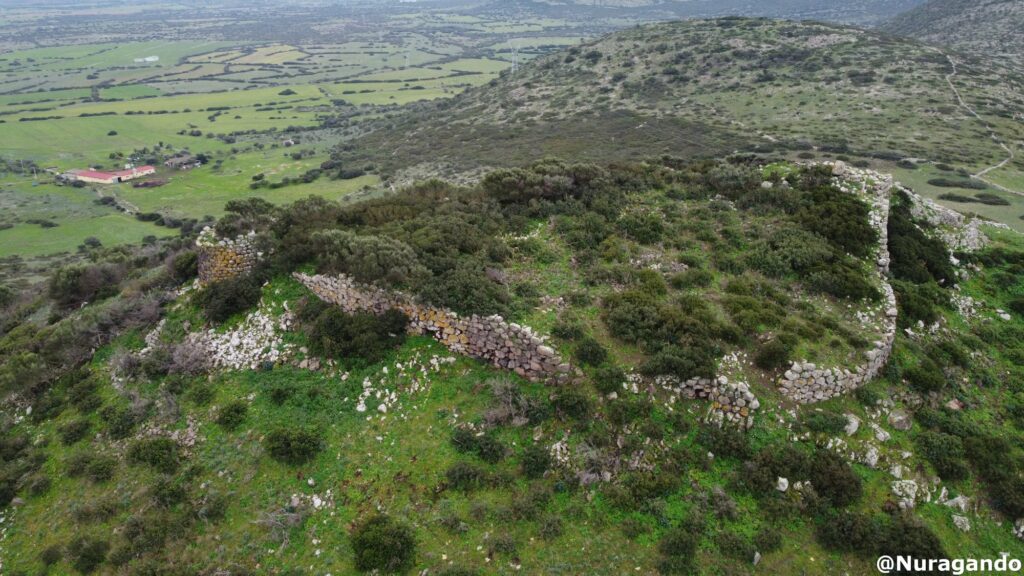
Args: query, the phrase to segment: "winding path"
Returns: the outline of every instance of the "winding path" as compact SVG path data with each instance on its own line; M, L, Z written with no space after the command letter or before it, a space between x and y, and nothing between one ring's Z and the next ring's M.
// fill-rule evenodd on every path
M1001 162L978 172L971 177L1005 192L1024 196L1024 193L1004 187L985 178L988 173L1004 167L1015 159L1015 152L1000 139L992 126L979 115L963 98L961 93L952 80L958 73L956 62L949 54L944 54L952 68L952 72L944 77L953 92L960 107L983 124L988 131L991 139L1007 152L1008 156Z

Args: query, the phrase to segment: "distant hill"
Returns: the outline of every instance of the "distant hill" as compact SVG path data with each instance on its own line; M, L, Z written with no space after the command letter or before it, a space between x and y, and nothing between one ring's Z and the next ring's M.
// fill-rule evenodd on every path
M810 19L846 23L871 24L880 22L920 4L923 0L764 0L757 2L746 0L528 0L509 4L548 6L550 10L563 12L562 17L579 15L581 7L585 7L587 16L628 11L631 17L658 20L686 18L707 18L731 15L758 16L799 20ZM501 0L504 5L508 0Z
M873 32L831 24L731 18L716 20L670 22L636 27L533 62L482 87L408 115L391 118L376 132L347 147L346 156L396 169L419 165L445 165L459 169L522 163L545 155L601 161L657 155L710 156L741 150L791 152L817 149L835 154L890 159L915 158L977 170L1002 161L1007 156L978 120L960 106L946 78L954 69L939 49ZM1021 126L1013 117L1024 112L1024 76L991 62L976 59L960 63L952 80L969 104L1007 143L1024 139Z
M1018 57L1024 54L1024 0L932 0L898 16L881 26L883 31L915 38L938 45L947 45L991 56L1008 57Z

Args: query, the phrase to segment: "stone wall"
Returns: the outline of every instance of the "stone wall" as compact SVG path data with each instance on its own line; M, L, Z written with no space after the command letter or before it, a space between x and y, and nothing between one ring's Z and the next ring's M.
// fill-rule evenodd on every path
M897 305L893 290L887 280L890 260L887 235L890 195L895 184L892 177L871 171L854 169L838 162L832 165L836 178L834 183L842 190L862 197L871 206L870 221L878 232L879 240L875 255L876 268L883 295L882 305L873 313L878 321L879 333L871 348L865 353L863 362L855 367L828 367L820 368L811 362L795 362L778 381L778 387L783 394L800 403L813 403L823 401L854 390L875 378L886 364L891 353L897 327Z
M455 352L482 359L499 368L511 370L533 381L564 382L573 376L573 368L528 327L507 322L499 316L477 316L462 317L449 310L420 304L407 296L356 283L353 279L345 276L313 276L297 273L293 276L324 301L334 304L347 312L369 312L380 314L390 309L400 309L410 318L409 333L417 335L428 334Z
M255 232L251 232L247 235L241 235L233 239L218 239L213 229L207 226L200 234L196 241L196 246L198 254L198 275L200 283L205 284L228 279L248 273L254 269L261 255L257 249Z

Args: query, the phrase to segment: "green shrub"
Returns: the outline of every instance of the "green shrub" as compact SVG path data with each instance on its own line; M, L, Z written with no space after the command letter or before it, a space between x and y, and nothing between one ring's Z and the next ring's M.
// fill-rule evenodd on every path
M91 428L91 424L88 419L80 418L67 423L60 427L59 432L62 444L66 446L73 444L83 439L89 432Z
M49 297L59 305L65 307L71 307L80 305L84 303L104 299L117 294L120 289L120 284L125 275L125 267L118 265L106 263L102 264L79 265L62 268L56 271L49 283Z
M551 465L552 461L549 450L543 444L532 444L523 451L521 458L521 468L524 476L528 478L534 479L543 477Z
M691 525L683 525L671 529L664 533L657 545L659 556L657 567L660 574L667 575L688 575L695 572L694 560L701 536L699 528Z
M857 553L866 557L874 555L884 538L888 528L880 518L850 511L838 511L826 515L818 523L816 531L816 539L825 549Z
M332 274L342 273L350 275L360 282L399 286L426 279L427 271L419 262L415 253L410 246L401 241L382 236L360 235L344 230L326 230L312 234L313 246L321 272Z
M669 283L675 288L681 290L687 290L697 288L704 288L710 286L714 279L714 274L707 270L696 268L691 268L673 275L670 279Z
M968 474L963 443L959 437L939 432L928 432L921 433L916 439L916 443L920 452L935 468L941 478L946 481L956 481L964 479Z
M195 301L209 321L221 323L234 315L251 309L259 303L261 296L261 280L253 274L247 274L230 279L214 282L210 284L196 294Z
M798 342L798 338L790 334L783 333L759 346L754 357L754 361L755 365L764 370L771 371L787 368L791 365L791 355Z
M487 477L486 473L479 467L469 463L463 462L457 462L447 469L445 476L448 487L457 490L465 492L469 492L482 487L486 481Z
M623 385L626 381L626 373L620 368L616 366L607 365L599 368L595 371L592 380L595 387L598 391L605 395L621 391Z
M904 376L911 387L920 392L926 393L941 391L946 385L946 378L940 367L928 358L924 358L919 365L907 368L904 372Z
M105 561L110 546L107 541L87 536L77 536L67 547L67 556L70 563L76 570L83 574L89 574L93 572Z
M734 532L728 531L723 531L716 535L715 540L716 546L721 553L727 557L740 561L752 561L754 557L755 547L744 537Z
M756 550L764 554L772 553L781 549L783 542L782 536L778 530L773 528L763 528L754 536L754 545Z
M556 391L552 400L552 404L559 414L569 418L580 420L586 419L591 413L593 408L591 400L581 391L574 388L564 387Z
M601 344L591 337L586 336L579 339L576 349L576 357L580 364L588 366L596 366L604 363L608 357L608 352Z
M171 260L169 264L168 269L172 277L179 282L186 282L196 277L198 273L198 256L196 251L188 250L175 255Z
M369 313L347 314L339 308L332 306L323 311L316 319L308 330L311 349L318 353L332 358L353 360L360 359L369 363L379 361L390 351L402 344L406 336L407 317L400 310L390 310L379 316Z
M507 450L503 444L490 433L478 434L467 428L456 428L452 434L452 444L458 452L474 454L489 463L497 463L505 457Z
M94 458L93 454L89 452L77 452L67 457L65 461L65 471L68 476L73 478L77 477L81 477L85 475Z
M810 430L814 432L835 435L843 432L848 422L847 418L843 415L830 412L820 412L814 411L803 415L802 420L803 424Z
M117 460L109 456L97 456L90 461L85 472L86 477L91 481L95 483L100 483L108 481L112 478L117 467Z
M147 465L160 472L167 473L175 472L179 465L179 453L177 443L169 437L150 437L138 440L129 447L127 454L130 463Z
M263 441L264 447L272 458L282 463L292 465L299 465L310 461L321 451L323 442L319 434L313 430L297 429L278 429L267 434Z
M51 545L46 548L40 553L39 558L44 565L48 567L60 562L63 558L63 552L60 546L56 545Z
M217 423L226 430L232 431L238 428L244 420L247 414L248 406L246 402L240 400L236 400L224 405L220 410L217 417Z
M719 427L712 425L703 425L698 433L697 441L717 457L729 457L743 460L749 458L751 451L747 435L737 429L729 427Z
M379 514L360 522L353 530L351 541L355 556L356 569L363 572L378 571L382 573L394 574L403 573L411 569L415 560L416 544L414 534L411 528L383 514Z
M818 450L812 459L810 465L810 478L815 489L819 495L829 500L834 507L841 508L849 505L860 499L863 490L861 479L841 456L826 450Z

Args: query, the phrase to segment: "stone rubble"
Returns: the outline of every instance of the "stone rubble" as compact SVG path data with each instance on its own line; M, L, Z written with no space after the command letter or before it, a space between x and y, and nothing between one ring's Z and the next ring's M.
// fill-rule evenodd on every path
M532 381L566 383L575 373L574 369L551 347L528 327L508 322L496 315L486 317L477 315L462 317L451 310L419 304L406 295L359 284L349 277L342 275L337 276L309 275L297 273L293 276L324 301L337 305L347 312L369 312L380 314L391 309L401 310L410 318L408 333L416 335L430 335L454 352L485 360L495 367L510 370Z
M263 303L259 309L251 313L236 327L226 332L219 332L215 329L190 334L187 340L206 349L212 366L222 369L240 370L260 368L262 364L268 362L274 364L281 362L292 354L292 346L283 342L282 334L291 328L294 316L287 310L277 318Z

